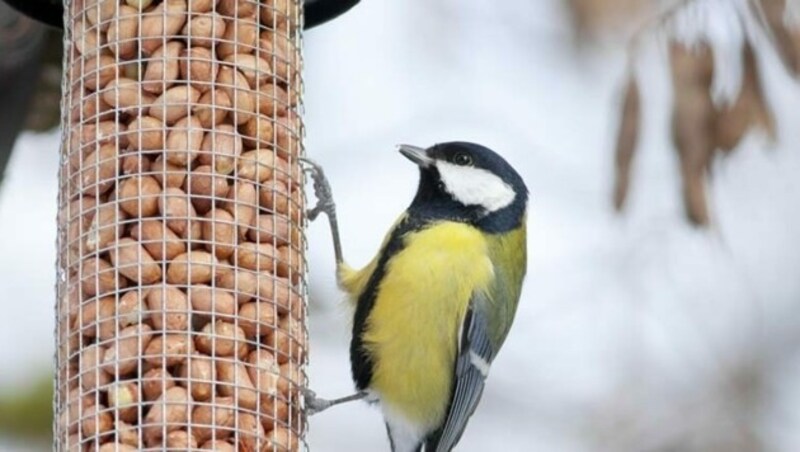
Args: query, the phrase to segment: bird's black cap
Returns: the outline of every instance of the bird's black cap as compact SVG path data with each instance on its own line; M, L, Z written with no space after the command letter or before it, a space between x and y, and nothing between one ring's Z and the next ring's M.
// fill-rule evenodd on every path
M420 167L420 179L417 193L409 209L410 214L432 219L444 219L467 222L488 232L504 232L518 227L524 218L528 199L528 189L518 172L501 156L485 146L468 142L448 142L438 144L426 149L408 145L399 145L400 152Z

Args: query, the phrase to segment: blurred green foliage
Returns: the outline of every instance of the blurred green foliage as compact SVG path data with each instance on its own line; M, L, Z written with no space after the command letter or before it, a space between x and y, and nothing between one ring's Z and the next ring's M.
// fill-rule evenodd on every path
M51 372L47 372L27 381L24 386L12 385L0 388L0 435L15 440L24 441L28 443L33 442L51 443L52 425L53 376Z

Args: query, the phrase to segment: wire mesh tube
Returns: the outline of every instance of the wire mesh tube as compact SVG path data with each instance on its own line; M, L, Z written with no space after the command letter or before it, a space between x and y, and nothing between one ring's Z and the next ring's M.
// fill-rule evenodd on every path
M298 392L306 378L305 283L302 174L297 158L302 152L301 91L301 9L295 0L66 0L65 66L59 199L55 429L56 450L97 451L157 449L268 450L290 451L304 449L305 421Z

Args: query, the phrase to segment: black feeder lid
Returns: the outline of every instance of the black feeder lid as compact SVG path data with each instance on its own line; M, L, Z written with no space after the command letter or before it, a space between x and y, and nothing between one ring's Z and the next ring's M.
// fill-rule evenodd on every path
M8 4L25 15L45 24L63 30L63 0L3 0ZM359 3L360 0L303 0L304 5L305 31L327 22L343 14Z

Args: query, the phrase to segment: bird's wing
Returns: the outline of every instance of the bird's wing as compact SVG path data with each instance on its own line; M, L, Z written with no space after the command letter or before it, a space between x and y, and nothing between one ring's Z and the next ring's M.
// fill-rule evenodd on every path
M459 440L482 395L485 380L488 374L490 365L495 353L488 334L488 323L484 309L477 309L477 304L486 302L482 294L473 296L463 322L459 342L459 350L455 366L455 385L446 420L439 436L427 445L426 451L437 452L449 452Z

